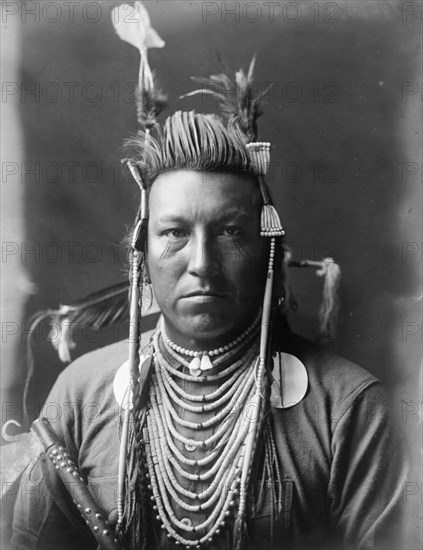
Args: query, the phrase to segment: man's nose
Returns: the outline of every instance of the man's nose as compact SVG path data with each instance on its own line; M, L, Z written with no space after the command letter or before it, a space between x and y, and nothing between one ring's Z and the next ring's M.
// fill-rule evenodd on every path
M191 240L190 255L188 269L189 273L199 277L205 277L213 275L219 271L220 261L220 256L218 247L216 243L209 239L197 237Z

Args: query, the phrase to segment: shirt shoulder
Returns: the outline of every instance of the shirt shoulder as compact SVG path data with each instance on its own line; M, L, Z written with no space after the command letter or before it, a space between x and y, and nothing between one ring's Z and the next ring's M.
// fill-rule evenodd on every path
M334 353L325 347L317 345L297 335L291 333L282 339L282 351L292 354L302 361L307 371L309 382L308 394L313 396L319 403L328 402L346 405L351 402L360 394L368 388L374 385L380 386L380 381L365 369L351 361Z
M71 363L58 377L49 395L48 401L51 405L51 401L78 403L90 402L90 400L97 401L100 396L104 399L109 394L112 387L114 377L116 372L127 358L127 345L123 342L117 342L81 356Z
M119 341L83 355L71 363L59 376L52 391L53 394L59 391L67 393L69 397L77 399L84 395L84 401L91 395L108 394L112 387L114 377L117 371L128 358L128 341ZM145 349L151 336L153 331L143 334L142 343L142 349Z

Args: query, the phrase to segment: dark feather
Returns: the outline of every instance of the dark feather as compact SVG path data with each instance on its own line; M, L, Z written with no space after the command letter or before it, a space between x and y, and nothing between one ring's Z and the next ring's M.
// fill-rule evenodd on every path
M154 80L154 86L151 88L143 87L142 89L138 88L136 92L137 112L138 121L142 129L152 129L157 123L157 118L162 111L167 107L167 97L158 87Z
M128 298L129 288L129 282L122 282L91 294L69 305L62 305L57 309L49 309L38 312L31 317L27 343L27 374L25 384L23 400L26 404L29 385L34 373L34 360L32 348L36 330L42 321L48 320L52 328L50 339L57 351L62 362L68 363L71 359L69 350L75 347L70 328L77 326L81 329L92 327L99 329L121 322L129 321L129 302ZM150 330L158 320L158 314L146 316L143 330Z
M181 96L183 98L203 94L212 96L218 101L222 115L225 119L238 126L250 142L257 139L257 120L262 113L260 102L271 86L260 92L258 92L254 82L255 57L254 55L247 72L241 69L236 72L233 79L225 72L213 75L207 78L203 77L192 77L192 80L202 85L202 88L193 91ZM222 68L227 71L226 66Z
M84 328L92 326L99 329L118 322L128 317L129 309L128 295L129 285L126 281L91 294L82 300L80 300L72 306L60 306L63 308L70 308L68 317L73 322Z
M83 329L94 326L98 329L129 319L129 304L128 300L129 282L123 282L93 293L84 298L69 305L61 305L57 310L49 309L38 312L30 318L30 328L27 343L27 374L24 392L24 403L26 400L29 384L34 372L34 362L32 348L35 331L41 322L48 319L51 326L50 339L57 351L62 362L69 362L71 359L69 350L75 347L70 328L76 326Z

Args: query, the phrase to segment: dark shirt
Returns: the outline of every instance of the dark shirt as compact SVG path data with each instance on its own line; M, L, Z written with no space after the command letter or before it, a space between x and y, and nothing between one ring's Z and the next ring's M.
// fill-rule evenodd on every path
M383 549L400 547L402 486L406 478L406 465L388 413L385 394L379 382L365 370L294 335L286 335L283 340L282 350L299 358L307 368L309 386L305 399L290 409L272 409L272 425L283 481L283 504L280 517L272 518L269 495L252 513L253 517L249 527L250 548L270 548L272 531L274 549L301 548L332 548ZM43 411L79 467L100 507L109 515L116 509L120 411L113 392L113 376L127 357L127 344L120 342L86 355L77 360L61 374L51 392ZM94 550L97 544L87 541L64 515L46 489L40 461L33 461L24 474L15 508L12 544L13 549L66 550ZM160 549L174 548L163 533ZM213 547L223 549L226 545L222 542Z

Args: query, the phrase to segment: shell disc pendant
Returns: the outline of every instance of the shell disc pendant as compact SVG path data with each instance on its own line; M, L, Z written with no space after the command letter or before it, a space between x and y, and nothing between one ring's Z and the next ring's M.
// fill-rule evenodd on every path
M273 379L271 387L271 395L270 400L273 407L280 409L289 408L296 405L305 397L308 387L308 375L305 365L296 357L290 354L278 352L273 359L273 366L272 375Z
M131 384L131 379L132 377L130 369L129 361L125 361L117 371L113 383L113 389L116 401L123 410L132 409L133 403ZM139 369L140 373L145 370L148 372L151 367L152 361L152 355L141 355L140 358Z
M201 375L201 362L200 357L197 356L193 358L188 367L191 375L195 377L197 377Z

